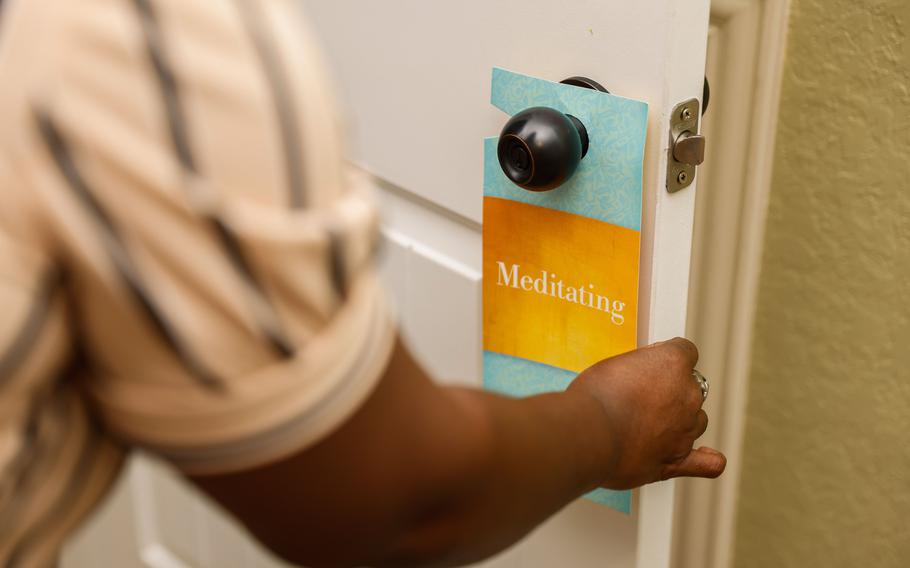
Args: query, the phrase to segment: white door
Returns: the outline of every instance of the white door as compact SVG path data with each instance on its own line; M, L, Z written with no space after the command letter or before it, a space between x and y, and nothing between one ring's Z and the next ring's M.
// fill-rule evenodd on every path
M418 355L440 378L479 384L481 344L480 304L482 175L482 138L497 135L508 117L490 105L490 72L496 66L555 81L576 75L589 76L616 94L645 101L651 108L645 161L640 344L684 334L695 187L670 195L665 188L670 110L679 102L702 94L710 0L530 0L390 1L305 1L315 33L321 37L350 117L353 162L378 177L387 209L391 285L401 306L404 329ZM673 483L665 483L639 491L631 518L582 500L573 504L512 551L493 562L496 566L547 567L586 567L603 566L653 568L668 566L672 533ZM441 305L437 295L458 300Z
M710 0L461 0L457 1L401 0L370 2L347 0L306 0L313 31L321 37L350 121L352 163L375 175L385 211L385 277L399 309L402 328L415 353L440 380L479 385L481 378L481 230L483 137L496 136L507 118L490 104L490 72L496 66L555 81L574 75L589 76L616 94L645 101L649 106L648 140L645 153L639 344L684 334L695 186L671 195L665 189L670 112L681 101L702 95ZM189 494L188 489L145 459L137 461L99 524L90 527L64 558L65 568L96 566L209 567L274 566L228 522ZM669 568L673 527L674 483L666 482L636 491L631 517L583 500L570 505L525 540L487 565L504 568L607 567ZM113 539L123 549L113 564L102 550Z

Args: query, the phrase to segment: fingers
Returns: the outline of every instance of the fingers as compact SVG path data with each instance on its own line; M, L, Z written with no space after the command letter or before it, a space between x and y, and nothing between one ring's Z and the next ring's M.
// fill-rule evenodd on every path
M708 426L708 416L704 409L700 409L696 416L696 423L691 433L693 437L693 440L695 440L702 436L705 432Z
M720 452L711 448L701 447L691 451L687 456L678 462L666 465L662 471L661 478L666 479L677 477L690 477L715 478L722 474L726 466L726 457Z
M695 367L699 357L698 349L694 343L687 339L680 337L676 337L669 340L653 343L646 348L651 349L657 349L662 350L666 353L672 353L673 358L678 357L678 362L683 366L688 366L690 369Z
M668 346L678 350L682 354L686 364L693 368L694 368L699 358L699 354L697 346L689 340L681 337L676 337L664 343Z

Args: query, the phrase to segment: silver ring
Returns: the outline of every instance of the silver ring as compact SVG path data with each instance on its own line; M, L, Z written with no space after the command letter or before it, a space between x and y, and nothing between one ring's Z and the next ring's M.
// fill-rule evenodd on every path
M692 375L698 383L703 395L703 401L707 399L709 391L709 381L702 373L695 369L693 369Z

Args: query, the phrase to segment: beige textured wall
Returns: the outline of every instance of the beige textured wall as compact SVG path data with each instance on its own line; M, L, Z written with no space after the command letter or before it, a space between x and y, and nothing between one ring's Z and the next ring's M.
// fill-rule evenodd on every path
M910 567L910 0L793 0L775 163L758 307L736 543L736 568L871 567Z

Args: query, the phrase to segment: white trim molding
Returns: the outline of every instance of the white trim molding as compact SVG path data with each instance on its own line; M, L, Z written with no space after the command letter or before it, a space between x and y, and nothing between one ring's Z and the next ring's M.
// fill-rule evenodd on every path
M698 367L711 379L712 391L706 408L711 418L710 430L699 443L723 449L728 458L727 472L718 480L685 480L678 482L673 555L675 568L729 568L733 561L736 516L751 357L752 332L759 280L766 215L771 179L780 87L784 61L790 0L713 0L707 67L712 93L704 127L709 147L705 164L700 167L694 231L687 332L699 345L702 356Z

